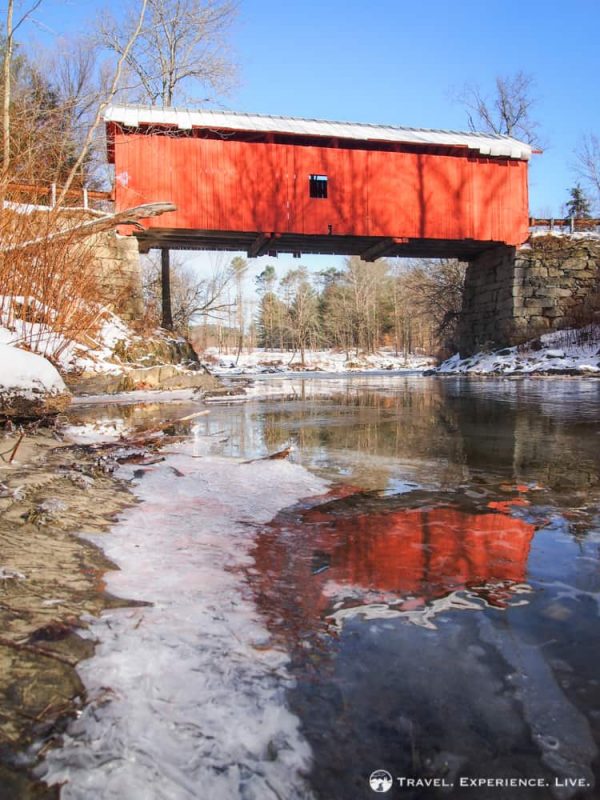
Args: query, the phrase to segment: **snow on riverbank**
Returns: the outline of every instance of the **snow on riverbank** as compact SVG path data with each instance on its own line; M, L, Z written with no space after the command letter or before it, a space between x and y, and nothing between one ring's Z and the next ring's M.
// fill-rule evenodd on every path
M0 393L17 390L25 397L33 399L37 394L44 393L54 395L63 393L67 391L65 384L55 367L46 359L38 355L0 343Z
M98 308L98 326L94 336L87 334L81 337L83 341L73 341L51 327L48 323L32 322L20 318L15 308L24 302L24 298L18 297L10 298L0 295L0 343L15 348L24 347L38 354L52 358L64 372L87 370L114 373L119 372L122 368L114 355L114 347L120 341L128 344L134 335L125 322L107 309ZM35 311L53 314L51 310L36 301L31 301Z
M204 355L208 356L207 365L214 375L250 374L295 371L319 371L336 373L356 371L389 370L422 370L432 366L436 362L432 357L411 354L406 357L394 354L393 350L381 350L373 354L361 354L338 352L330 350L318 351L305 351L305 366L300 365L300 353L259 349L241 353L238 358L236 354L228 355L219 354L217 348L209 348Z
M99 641L95 655L78 667L92 701L69 727L62 747L48 754L45 780L52 784L68 781L61 791L62 800L145 798L244 800L308 799L311 795L302 776L310 765L310 751L299 730L298 719L286 708L285 689L290 684L286 654L275 648L239 571L252 565L250 554L257 526L268 522L279 509L307 496L324 492L325 484L298 466L282 460L244 464L228 458L194 458L191 442L150 470L136 483L135 492L143 502L127 512L109 535L94 538L121 570L107 574L107 589L116 595L154 603L151 607L116 609L91 621L89 636Z
M47 359L33 353L0 343L0 414L10 416L28 416L63 411L70 403L70 395L61 377L56 369Z
M457 353L432 371L436 374L487 374L498 375L541 374L545 375L562 374L600 375L600 332L597 326L589 326L578 330L565 330L543 335L540 339L528 342L523 345L503 348L490 352L481 352L463 359Z

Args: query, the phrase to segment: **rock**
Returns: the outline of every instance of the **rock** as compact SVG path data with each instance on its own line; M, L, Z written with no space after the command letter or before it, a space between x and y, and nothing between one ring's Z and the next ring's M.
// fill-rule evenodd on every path
M199 360L190 343L185 338L163 334L164 335L136 339L130 342L119 341L114 349L114 353L123 363L148 367L174 364L198 367Z
M75 395L88 394L111 394L142 389L147 390L193 388L210 390L221 386L220 381L214 377L198 370L190 370L174 364L164 364L150 367L126 367L119 374L99 373L86 373L78 376L68 375L69 386Z
M12 417L38 417L56 414L64 411L71 403L71 396L56 368L45 358L36 354L7 345L0 345L0 415Z

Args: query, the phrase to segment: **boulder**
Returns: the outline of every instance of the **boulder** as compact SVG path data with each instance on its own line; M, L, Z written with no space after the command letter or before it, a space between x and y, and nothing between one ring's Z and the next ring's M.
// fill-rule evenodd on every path
M221 386L220 380L209 374L198 370L190 370L174 364L165 364L148 367L125 367L119 374L101 373L84 373L80 375L67 375L67 379L70 390L76 395L112 394L137 390L170 390L188 388L200 390L211 390Z

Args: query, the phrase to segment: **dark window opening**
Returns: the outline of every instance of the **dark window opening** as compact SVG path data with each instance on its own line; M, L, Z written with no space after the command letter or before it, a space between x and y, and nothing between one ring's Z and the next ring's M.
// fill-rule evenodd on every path
M309 192L311 198L326 199L328 195L327 188L328 178L324 175L318 175L314 174L309 176Z

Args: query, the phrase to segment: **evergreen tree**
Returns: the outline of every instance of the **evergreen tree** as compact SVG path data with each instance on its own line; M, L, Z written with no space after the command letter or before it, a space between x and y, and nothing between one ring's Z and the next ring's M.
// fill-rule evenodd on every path
M567 216L579 219L586 219L590 218L590 211L591 207L590 202L586 196L584 191L579 184L577 184L569 190L570 198L566 205Z

